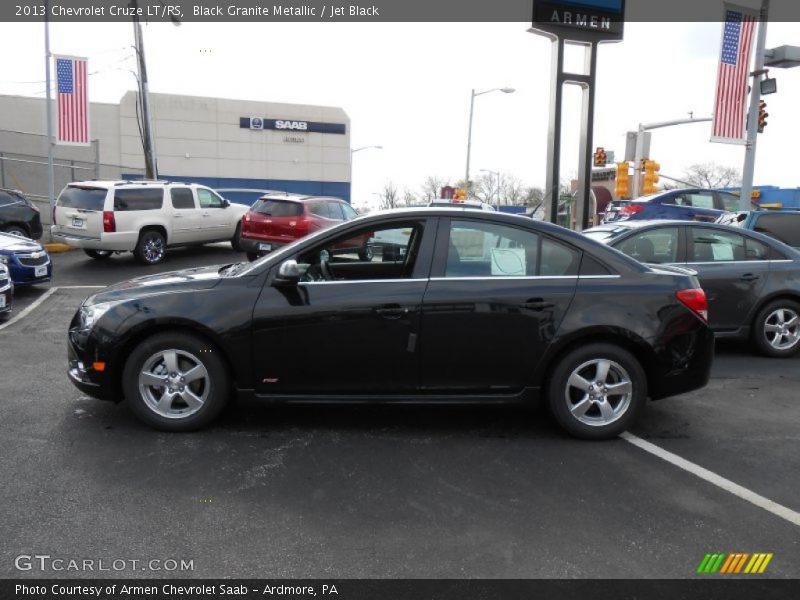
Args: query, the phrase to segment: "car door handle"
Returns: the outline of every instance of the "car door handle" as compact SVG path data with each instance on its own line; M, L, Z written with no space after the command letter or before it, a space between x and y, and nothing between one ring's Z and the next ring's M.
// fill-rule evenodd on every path
M746 273L746 274L741 275L740 280L747 281L753 281L759 279L760 277L759 275L752 273Z
M545 301L541 298L534 298L518 305L522 308L536 311L540 311L547 308L552 308L554 305L554 303Z
M183 218L183 215L175 213L173 214L173 218Z
M387 305L376 309L375 310L376 314L385 319L396 320L408 315L410 309L404 308L398 305Z

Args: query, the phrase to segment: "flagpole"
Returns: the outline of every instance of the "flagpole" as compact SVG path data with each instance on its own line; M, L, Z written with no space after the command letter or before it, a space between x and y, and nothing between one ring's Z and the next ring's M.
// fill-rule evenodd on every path
M745 154L741 187L739 201L739 211L750 211L756 152L758 110L760 98L760 83L764 65L764 54L766 42L767 23L769 6L769 0L762 0L760 12L754 63L753 76L749 78L751 82L750 101L747 123Z
M47 126L48 164L47 170L48 186L48 200L51 225L55 202L54 181L53 146L53 127L51 87L51 59L49 29L49 0L45 0L45 47L46 69L46 104Z

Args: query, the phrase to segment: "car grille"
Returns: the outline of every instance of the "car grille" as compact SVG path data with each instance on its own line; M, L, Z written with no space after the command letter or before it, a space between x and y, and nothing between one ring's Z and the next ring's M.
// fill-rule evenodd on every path
M0 279L0 290L4 290L9 284L9 279L4 277Z
M31 255L26 255L18 254L17 258L22 265L31 267L40 266L48 263L48 256L43 253L42 255L35 258Z

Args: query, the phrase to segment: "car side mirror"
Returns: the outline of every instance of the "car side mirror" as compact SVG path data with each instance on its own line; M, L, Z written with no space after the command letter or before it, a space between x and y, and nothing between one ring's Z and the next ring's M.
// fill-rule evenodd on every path
M227 208L231 205L230 201L224 198L222 198L222 208Z
M277 276L275 280L275 284L282 285L295 285L299 282L300 276L300 270L296 260L290 259L283 262L279 267Z

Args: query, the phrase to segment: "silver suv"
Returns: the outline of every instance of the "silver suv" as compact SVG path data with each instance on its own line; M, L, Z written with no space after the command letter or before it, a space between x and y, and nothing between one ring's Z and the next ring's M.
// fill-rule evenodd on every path
M240 219L249 210L247 206L231 203L209 188L195 184L155 181L87 181L68 184L57 198L51 229L53 239L84 250L87 255L95 259L106 259L114 252L132 251L139 262L146 264L157 264L163 260L167 247L184 246L229 240L235 250L239 251Z

